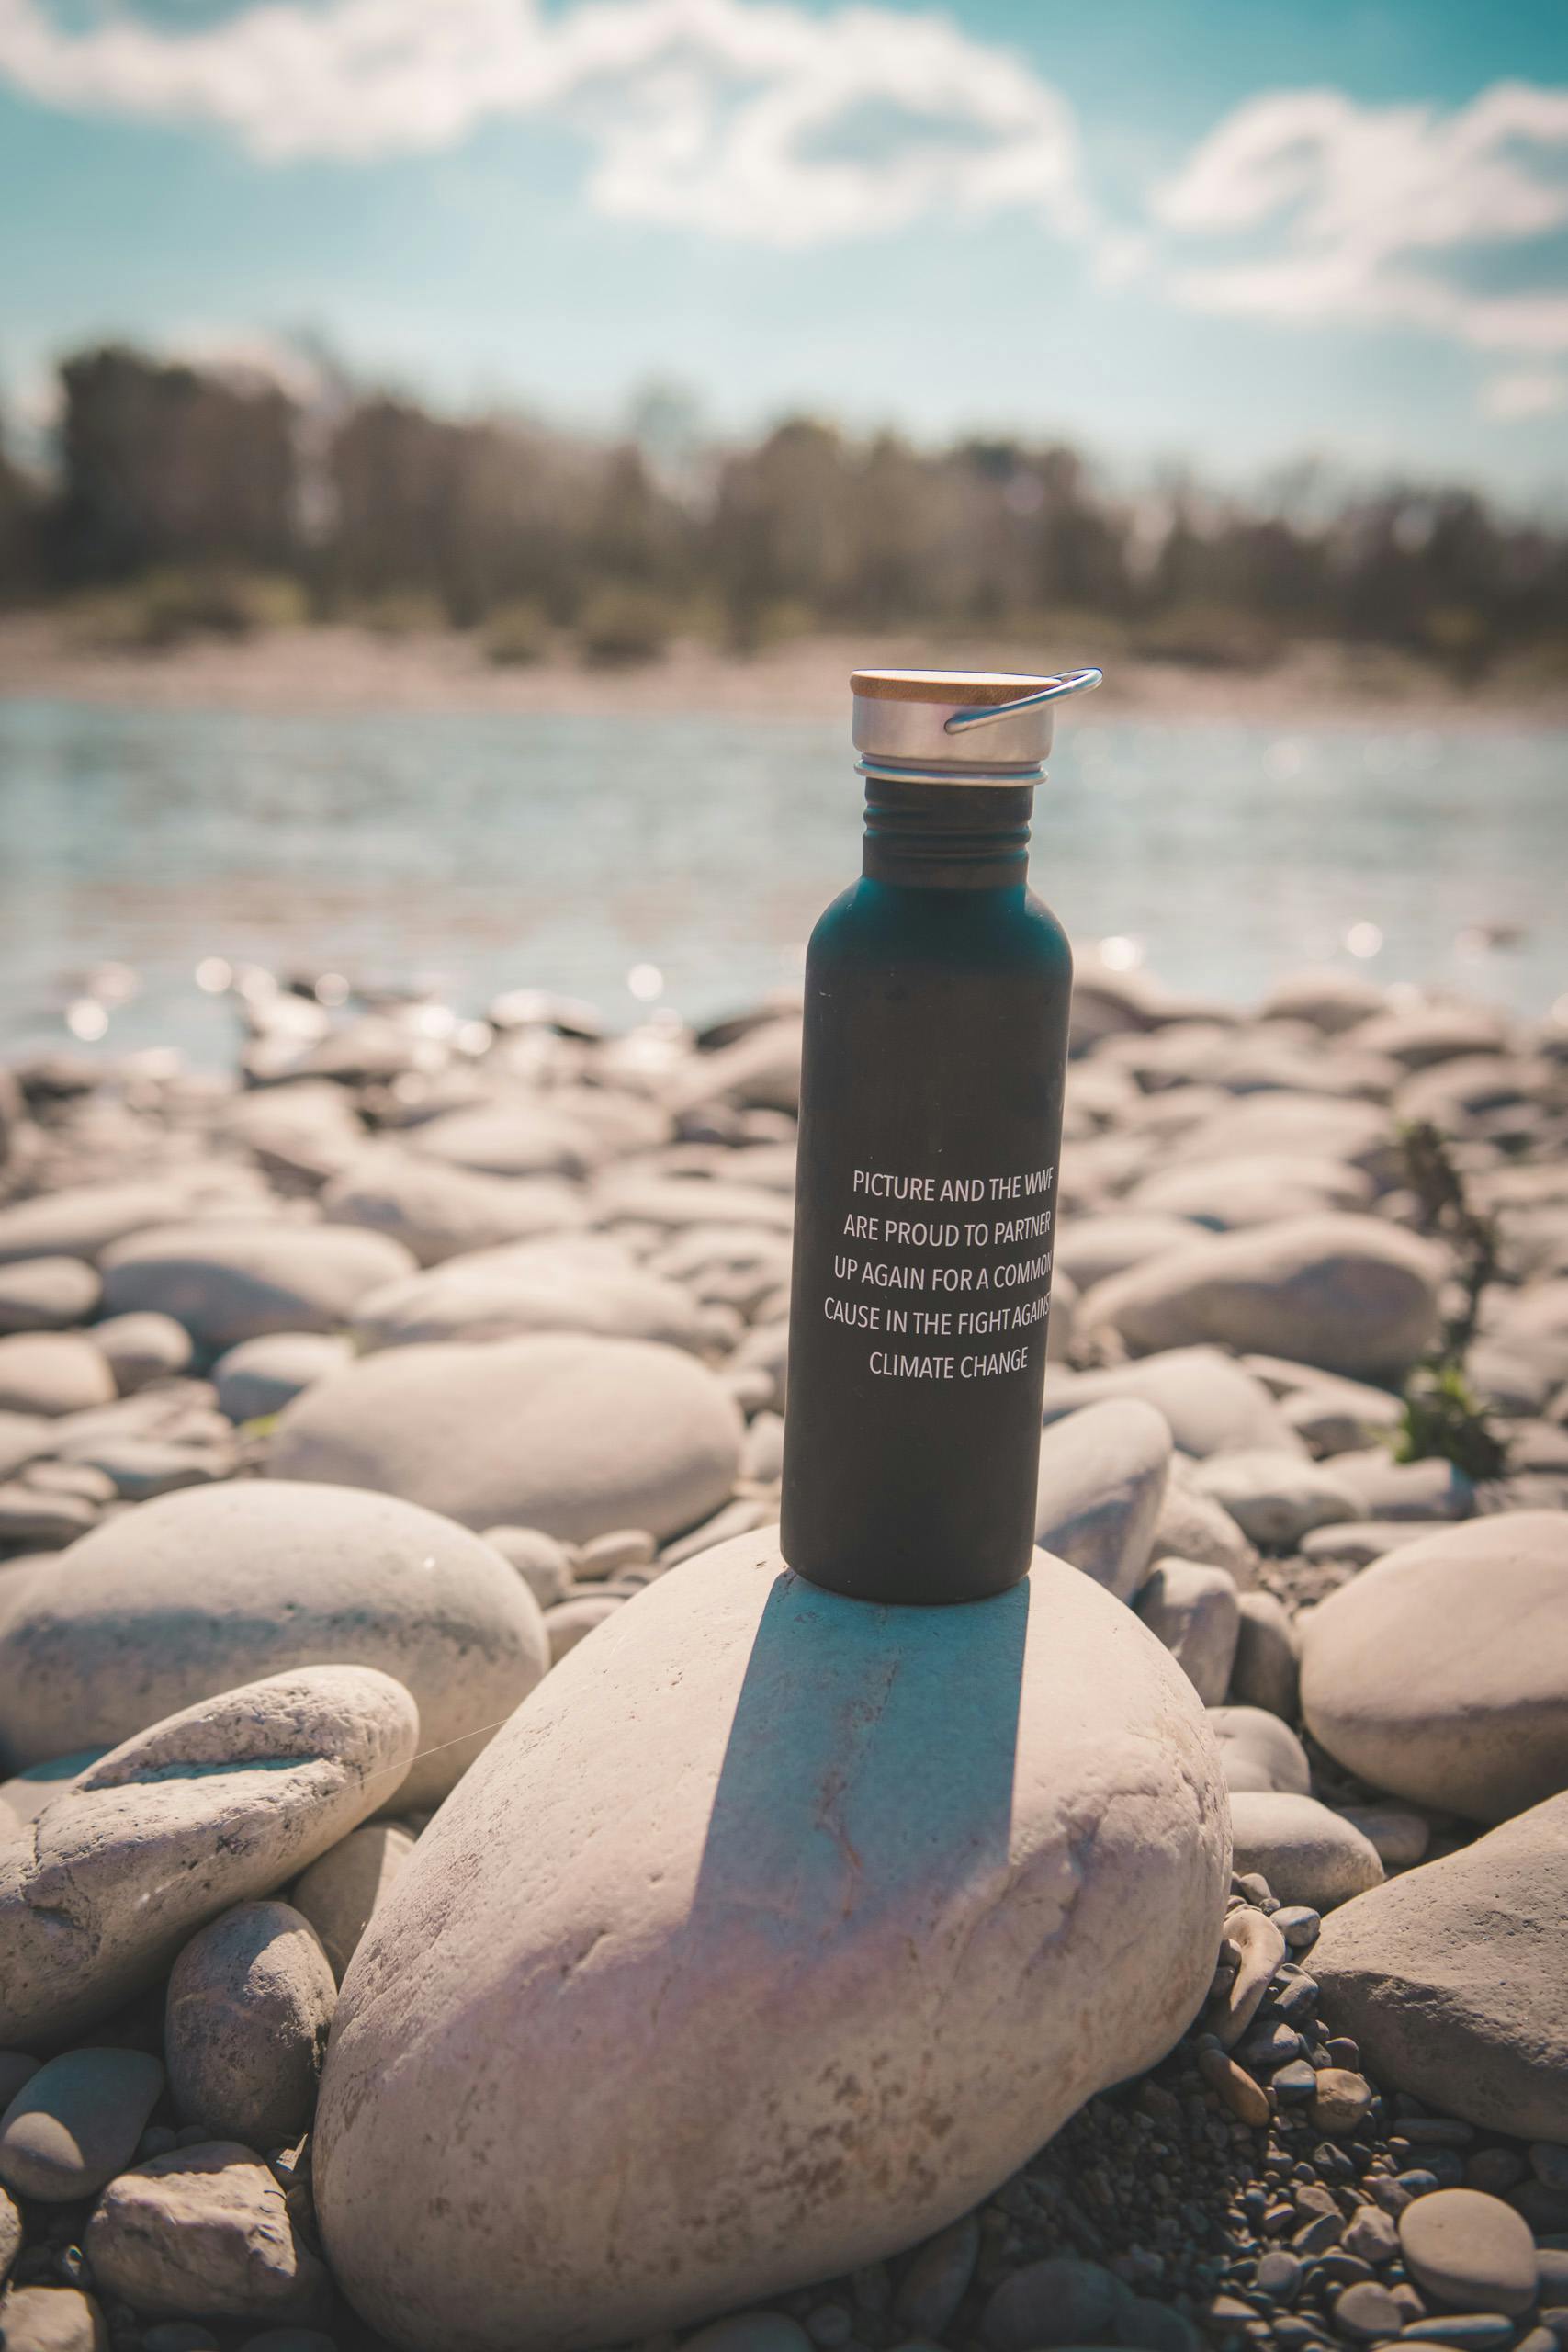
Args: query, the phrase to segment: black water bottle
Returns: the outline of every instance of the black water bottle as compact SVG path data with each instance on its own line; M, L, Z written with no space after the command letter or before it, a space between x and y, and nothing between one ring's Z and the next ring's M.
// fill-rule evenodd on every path
M1029 823L1058 698L1100 683L1095 670L1056 678L976 673L867 671L853 675L854 739L866 787L863 876L825 910L808 945L782 1509L782 1554L802 1577L853 1598L883 1602L952 1603L1002 1592L1027 1574L1032 1545L1072 967L1064 931L1026 886Z

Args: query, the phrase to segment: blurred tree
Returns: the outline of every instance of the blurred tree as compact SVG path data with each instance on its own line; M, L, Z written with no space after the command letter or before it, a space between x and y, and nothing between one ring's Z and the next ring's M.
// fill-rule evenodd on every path
M289 392L260 370L172 365L111 346L65 363L59 484L37 489L0 457L0 594L24 591L46 546L55 576L79 585L158 578L161 612L256 608L253 579L288 573L327 609L355 612L385 629L509 618L495 640L521 660L566 628L606 659L709 616L743 646L816 626L1036 633L1052 619L1115 621L1141 649L1173 659L1258 664L1294 637L1327 636L1437 661L1468 682L1506 654L1547 679L1568 671L1568 532L1559 524L1506 519L1472 491L1399 483L1357 492L1315 463L1281 469L1252 501L1216 497L1179 469L1137 499L1111 494L1072 448L1015 437L968 438L944 450L919 449L892 431L858 442L815 417L788 418L751 446L705 449L690 397L656 387L636 403L630 436L605 444L502 413L454 421L404 398L357 390L341 368L317 360L286 373Z
M65 577L78 581L115 580L157 565L223 561L273 571L296 560L294 406L276 386L235 387L186 365L161 365L131 351L111 346L67 361L62 370L64 402L61 436L63 482L53 525L57 560Z

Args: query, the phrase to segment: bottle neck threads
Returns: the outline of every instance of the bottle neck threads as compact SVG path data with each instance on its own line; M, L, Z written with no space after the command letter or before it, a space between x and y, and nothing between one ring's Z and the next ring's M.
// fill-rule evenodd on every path
M1022 885L1027 870L1033 783L985 785L917 782L866 774L863 874L871 879L918 888L979 888Z

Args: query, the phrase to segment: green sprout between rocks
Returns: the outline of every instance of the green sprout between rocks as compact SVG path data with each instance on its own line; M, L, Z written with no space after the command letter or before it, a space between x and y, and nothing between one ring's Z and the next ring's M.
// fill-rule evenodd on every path
M1394 1459L1405 1463L1434 1457L1448 1460L1475 1481L1498 1476L1506 1467L1506 1448L1492 1421L1490 1409L1470 1385L1465 1361L1478 1329L1482 1298L1497 1273L1498 1240L1495 1220L1474 1208L1446 1139L1433 1124L1422 1121L1402 1124L1399 1131L1409 1182L1420 1204L1423 1229L1449 1243L1454 1251L1460 1304L1446 1319L1438 1345L1411 1372L1404 1391L1404 1411L1392 1439Z

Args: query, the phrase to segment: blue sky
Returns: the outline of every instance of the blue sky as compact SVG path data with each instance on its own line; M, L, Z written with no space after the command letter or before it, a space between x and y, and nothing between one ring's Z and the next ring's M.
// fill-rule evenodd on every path
M220 351L319 332L357 369L459 406L502 399L595 428L616 422L634 386L658 377L689 386L718 430L743 430L800 406L931 437L967 428L1068 435L1122 471L1177 459L1240 483L1308 453L1351 471L1475 477L1518 501L1557 493L1568 445L1568 11L1558 1L1354 0L954 0L943 10L896 0L0 0L0 375L15 414L36 416L54 354L108 334L174 350Z

